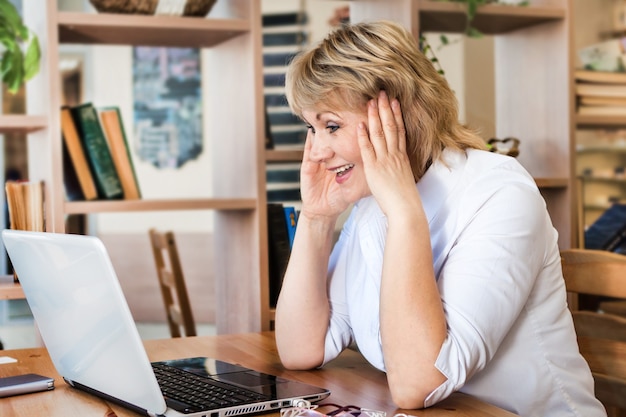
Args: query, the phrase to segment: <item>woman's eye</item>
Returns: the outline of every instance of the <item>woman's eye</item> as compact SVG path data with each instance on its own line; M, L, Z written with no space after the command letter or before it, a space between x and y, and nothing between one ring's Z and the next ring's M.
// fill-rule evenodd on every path
M335 131L339 129L339 126L337 125L329 125L326 127L330 133L334 133Z
M307 130L309 130L314 134L316 133L314 127L311 125L307 124L306 126Z

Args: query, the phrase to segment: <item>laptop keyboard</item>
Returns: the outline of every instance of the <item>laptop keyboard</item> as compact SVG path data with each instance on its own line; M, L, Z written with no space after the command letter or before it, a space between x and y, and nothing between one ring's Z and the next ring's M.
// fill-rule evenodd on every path
M209 378L200 376L183 370L159 363L152 363L153 369L163 394L169 407L184 413L190 413L246 404L270 399L270 397Z

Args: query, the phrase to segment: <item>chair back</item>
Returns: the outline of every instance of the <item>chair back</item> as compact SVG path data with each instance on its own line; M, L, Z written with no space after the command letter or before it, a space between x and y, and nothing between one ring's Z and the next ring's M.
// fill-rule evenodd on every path
M580 352L588 362L594 378L596 397L605 405L609 416L626 416L626 317L598 311L588 311L578 310L576 297L585 294L626 300L626 256L606 251L583 249L569 249L561 251L563 273L567 290L570 295L570 306L576 330Z
M196 329L180 260L174 235L172 231L162 232L152 227L149 233L155 261L159 284L166 312L167 320L170 331L171 337L192 336L197 336Z

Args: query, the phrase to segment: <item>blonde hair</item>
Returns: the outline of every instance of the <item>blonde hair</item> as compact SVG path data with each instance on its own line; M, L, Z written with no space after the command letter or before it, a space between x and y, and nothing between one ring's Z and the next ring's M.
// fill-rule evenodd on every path
M458 110L456 97L445 79L419 49L418 44L411 34L399 25L388 21L374 22L344 25L331 33L318 45L296 56L289 65L286 76L286 97L293 113L301 117L304 109L313 109L322 106L334 110L346 109L352 111L362 110L368 100L378 96L380 90L385 90L389 97L399 99L403 114L407 138L407 150L415 180L421 178L431 163L439 158L444 148L466 149L471 148L486 149L485 141L458 121Z

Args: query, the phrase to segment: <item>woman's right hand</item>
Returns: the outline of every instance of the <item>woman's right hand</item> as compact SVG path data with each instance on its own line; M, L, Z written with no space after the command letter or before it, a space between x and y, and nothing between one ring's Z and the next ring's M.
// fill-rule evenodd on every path
M309 131L306 138L301 169L300 181L302 205L301 214L312 219L321 218L325 218L335 221L341 213L349 207L349 203L345 201L339 186L335 180L336 176L335 173L327 170L323 162L318 162L311 159L312 138L313 134Z

